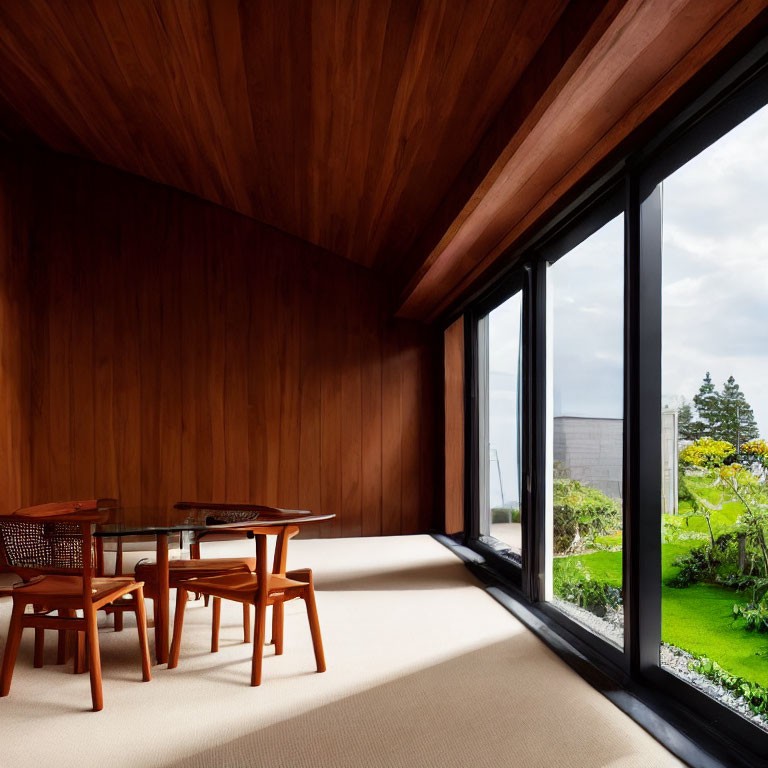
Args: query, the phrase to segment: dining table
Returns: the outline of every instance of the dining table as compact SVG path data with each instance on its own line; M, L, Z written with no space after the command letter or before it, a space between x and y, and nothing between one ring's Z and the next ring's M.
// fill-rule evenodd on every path
M167 663L169 651L169 620L170 586L169 535L191 533L198 535L210 533L240 536L251 534L257 529L261 532L279 534L283 529L320 523L334 518L335 514L314 514L310 511L285 509L254 504L234 504L211 502L180 502L172 506L112 506L100 510L103 514L95 526L94 535L97 539L135 537L154 537L156 544L156 562L158 574L158 587L154 613L155 658L158 664Z

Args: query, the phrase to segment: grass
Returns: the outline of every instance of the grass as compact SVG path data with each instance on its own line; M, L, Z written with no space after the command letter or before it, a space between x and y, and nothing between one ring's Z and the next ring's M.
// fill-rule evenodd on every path
M695 584L681 590L663 585L680 570L672 563L701 542L696 539L662 542L662 640L694 654L708 656L729 672L768 687L768 635L748 631L733 624L732 610L735 602L747 602L747 597L723 586L708 584ZM622 586L622 551L598 551L593 553L554 559L555 574L568 567L568 562L580 562L593 579L618 587ZM709 486L705 478L688 478L696 483L695 491L713 504L723 506L712 513L712 524L716 536L732 527L743 509L741 502L724 499L720 490ZM665 516L665 521L681 532L708 533L705 520L699 517L686 518L679 516ZM599 545L614 547L621 544L621 533L598 538ZM690 504L680 504L681 514L690 511Z

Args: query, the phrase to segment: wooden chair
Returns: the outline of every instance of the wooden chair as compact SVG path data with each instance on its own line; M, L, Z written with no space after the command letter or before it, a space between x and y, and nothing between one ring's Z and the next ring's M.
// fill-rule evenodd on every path
M70 636L75 638L75 674L87 671L84 637L84 633L59 630L57 664L65 664L68 657L67 643ZM111 498L94 499L59 502L52 505L38 505L37 509L54 509L59 508L73 511L77 509L107 511L118 506L120 502ZM28 564L15 566L10 565L0 538L0 572L13 572L24 581L28 581L48 572L45 567L32 567ZM125 611L134 611L133 600L124 601L120 600L115 603L103 606L101 610L109 614L114 614L116 631L122 630L122 616ZM43 668L43 654L45 639L45 629L35 628L35 644L34 667ZM95 576L105 576L103 565L103 539L94 536L96 560Z
M178 664L185 608L188 590L219 599L225 599L256 607L251 677L251 686L257 686L261 684L263 649L265 638L266 610L268 606L279 606L281 610L285 602L295 599L303 599L306 606L318 673L326 670L321 634L317 614L311 571L304 571L307 580L292 579L285 575L268 573L266 547L267 528L253 528L252 533L256 541L256 564L255 573L226 575L199 579L183 583L178 590L174 624L174 631L168 667L175 668ZM281 623L280 648L282 653L282 627Z
M255 558L201 558L201 541L223 541L254 536L252 527L242 529L230 529L196 531L190 547L191 560L170 563L170 587L179 589L180 581L240 571L238 563L247 564L249 571L255 570ZM245 503L181 501L174 505L175 509L205 512L223 523L236 523L249 519L253 512L268 513L272 518L286 514L280 509L262 505ZM263 534L277 536L272 573L276 575L285 575L287 559L287 542L299 533L299 529L296 525L283 527L264 527ZM273 606L272 627L272 642L276 647L276 654L282 654L283 610L281 604ZM211 652L218 651L220 624L220 599L213 598ZM243 603L244 644L250 642L250 605ZM136 573L136 578L145 581L145 595L150 596L149 588L157 577L143 570ZM215 574L217 563L229 567L229 571L224 570L219 574ZM196 562L208 569L195 574ZM205 605L208 606L209 596L204 595ZM189 563L185 567L179 563ZM297 513L291 512L292 518Z
M42 644L38 650L38 630L49 629L85 633L88 648L93 709L99 712L103 707L102 682L97 617L97 611L130 595L138 629L143 681L151 681L151 675L142 584L129 578L107 578L97 576L92 528L103 516L94 503L89 507L77 501L19 509L11 515L0 517L0 538L7 563L13 571L27 574L29 578L9 590L13 601L12 615L0 675L0 697L8 696L23 629L30 627L36 629L35 656L42 653ZM33 605L33 614L25 613L28 605ZM77 616L77 610L83 610L83 619Z
M170 561L169 566L169 588L178 590L185 583L201 578L241 574L250 574L256 567L255 558L213 558ZM145 598L156 600L158 580L156 564L148 562L139 562L135 569L135 579L144 583ZM214 600L212 623L212 652L218 651L218 642L220 618L220 605ZM248 643L251 638L250 611L248 605L243 606L243 642Z

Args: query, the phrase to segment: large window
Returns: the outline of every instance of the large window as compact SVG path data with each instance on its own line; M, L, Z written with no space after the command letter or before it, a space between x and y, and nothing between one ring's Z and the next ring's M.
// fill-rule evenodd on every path
M551 307L546 341L550 359L548 380L550 395L548 434L551 482L547 490L547 528L551 535L551 577L547 596L562 610L585 627L618 646L623 646L622 553L623 419L624 216L620 214L548 267L547 275L547 303Z
M477 334L473 433L471 545L507 578L506 561L514 561L520 588L540 618L575 643L610 674L619 669L641 686L651 686L695 711L711 736L710 724L753 752L764 749L768 722L768 105L768 54L762 64L745 61L727 86L724 80L627 163L589 191L511 262L510 272L469 311Z
M768 693L768 418L768 108L761 109L663 181L662 358L663 501L662 514L662 666L732 707L752 715L743 687Z

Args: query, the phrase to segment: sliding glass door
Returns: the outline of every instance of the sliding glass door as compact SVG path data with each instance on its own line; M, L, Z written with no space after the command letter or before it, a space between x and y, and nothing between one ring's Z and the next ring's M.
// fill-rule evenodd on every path
M525 519L528 508L525 479L528 463L525 446L528 436L526 408L529 388L526 379L528 372L529 329L526 320L528 305L527 270L521 269L487 300L474 315L476 375L475 379L477 408L473 427L477 446L473 477L474 499L471 529L473 541L494 557L518 579L523 562L525 549Z
M514 294L478 321L478 367L481 410L480 414L479 523L479 538L514 563L522 564L522 532L521 519L523 354L523 291L518 289Z
M665 178L662 183L662 435L668 448L663 455L661 527L661 667L748 718L768 732L768 480L768 217L768 107L762 108Z
M546 430L547 447L544 594L552 604L587 630L621 648L624 642L622 531L623 527L624 385L624 216L620 213L547 265L546 294L547 307L546 346L547 415Z
M719 92L676 122L515 257L526 265L487 293L469 312L472 381L469 394L470 544L507 577L511 571L540 617L581 642L591 657L675 698L754 751L768 732L768 392L768 215L768 57L732 90Z

